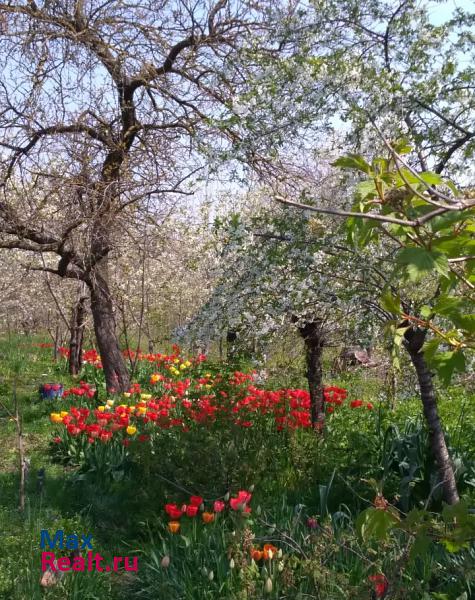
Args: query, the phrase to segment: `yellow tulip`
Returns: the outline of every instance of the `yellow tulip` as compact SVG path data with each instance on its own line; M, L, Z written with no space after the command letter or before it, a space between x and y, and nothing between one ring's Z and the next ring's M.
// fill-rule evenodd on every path
M52 413L51 412L50 417L51 422L55 423L59 423L62 422L62 418L60 414L58 413Z
M149 394L142 393L140 397L141 397L142 400L147 400L152 398L152 396L153 395Z
M129 398L131 395L131 393L129 392L124 392L123 395L124 397Z
M129 425L126 429L126 433L129 435L134 435L136 433L137 429L135 426Z
M98 411L103 412L105 411L106 407L104 406L99 406L98 409Z
M62 411L61 410L60 415L62 418L68 415L68 412L66 411Z
M106 404L110 407L112 407L114 404L115 403L114 400L110 399L108 400L107 400Z

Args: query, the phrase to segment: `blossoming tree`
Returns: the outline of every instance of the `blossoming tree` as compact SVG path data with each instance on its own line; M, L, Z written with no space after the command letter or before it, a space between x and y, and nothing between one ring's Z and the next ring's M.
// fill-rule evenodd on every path
M204 166L198 151L222 152L240 143L243 132L236 127L232 99L247 79L243 60L238 71L232 64L261 33L267 35L270 17L264 4L198 3L191 8L181 0L160 3L86 2L79 0L65 3L1 2L0 11L2 17L1 60L2 73L0 126L2 130L0 228L2 248L23 250L52 259L34 266L61 277L83 281L89 290L94 326L108 387L123 390L129 386L129 375L119 348L110 283L109 265L121 235L122 219L133 219L144 202L160 206L168 195L185 192L184 183Z
M261 340L272 338L290 326L296 328L305 345L306 371L311 399L311 415L314 427L324 418L322 358L323 350L329 337L335 340L357 335L364 329L368 332L376 322L374 311L370 305L376 290L380 290L382 283L370 275L372 260L369 253L352 251L345 243L343 232L337 223L324 223L294 209L279 208L258 194L253 200L251 211L233 215L217 223L218 241L220 248L221 265L215 286L207 302L182 333L197 339L220 337L231 331L243 339L257 336ZM364 320L365 327L354 327ZM360 289L361 295L355 293L356 288ZM361 319L354 319L357 312Z

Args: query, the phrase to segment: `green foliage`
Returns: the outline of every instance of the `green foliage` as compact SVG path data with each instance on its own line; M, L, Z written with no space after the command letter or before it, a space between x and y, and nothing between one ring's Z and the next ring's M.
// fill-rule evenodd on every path
M408 276L411 281L417 282L428 273L434 270L444 277L448 277L448 259L444 254L429 251L424 248L414 247L408 247L399 251L396 257L396 262L406 267Z
M454 373L466 371L466 355L475 348L475 318L468 311L473 304L473 264L472 253L475 209L469 198L461 199L461 194L450 181L433 172L426 171L419 173L406 167L398 153L390 159L376 157L370 166L362 157L351 156L335 164L359 171L361 162L369 166L364 172L369 178L357 186L354 209L360 212L361 218L354 217L346 222L350 241L364 247L370 242L382 244L383 238L388 244L388 254L398 267L389 276L380 299L381 307L402 321L402 332L393 327L399 346L408 325L429 330L439 342L429 341L427 347L431 365L445 384L449 384ZM411 288L416 284L427 287L427 295L422 302ZM385 228L378 221L364 218L369 212L388 222ZM446 189L451 190L451 197L445 195ZM446 347L440 350L439 343ZM396 144L392 152L397 153ZM440 189L442 197L437 196Z
M358 534L363 541L374 539L378 541L383 541L387 539L390 531L398 521L397 512L396 514L389 510L383 510L376 508L370 507L360 514L357 519L355 525Z
M369 598L373 585L367 577L383 572L395 597L415 600L441 593L451 600L472 589L475 558L469 542L473 536L473 517L467 509L474 503L469 482L474 476L470 461L473 456L473 399L457 389L441 401L440 410L446 422L453 455L460 468L459 488L467 500L459 510L439 509L438 489L433 490L433 467L427 449L427 435L417 419L421 409L415 399L400 403L394 415L387 408L382 382L369 383L362 375L345 376L349 393L375 405L373 410L341 406L328 416L325 435L319 437L307 430L277 433L258 423L255 431L231 428L223 419L208 429L195 429L185 435L164 430L155 443L155 455L139 444L119 481L98 468L95 472L91 455L81 473L73 464L50 463L48 442L53 428L47 417L52 410L69 409L72 399L43 404L33 400L37 386L33 379L53 368L47 351L25 350L23 374L29 385L18 389L25 407L26 440L36 444L31 473L41 466L46 466L46 489L39 494L33 474L29 484L26 520L16 513L17 478L12 470L16 455L5 458L1 484L0 525L5 534L0 598L50 598L160 598L200 600L255 600L293 598L322 595L326 598ZM105 555L139 555L138 574L84 574L68 575L58 587L41 594L38 584L39 528L53 529L59 526L93 534L96 549ZM212 524L184 517L179 534L169 533L164 502L186 502L189 493L203 493L206 506L226 492L248 487L255 484L249 517L230 511L220 514ZM249 550L269 543L282 550L282 556L268 561L253 561ZM148 390L152 367L144 362L137 371L143 390ZM96 449L112 455L97 458L104 467L113 463L113 447L105 444ZM373 503L379 492L390 502L387 510L378 509ZM203 368L215 375L226 371L222 364L208 364ZM11 441L12 427L2 422L2 439ZM39 355L42 364L28 362L31 354ZM272 579L272 592L266 592L266 581ZM168 567L161 564L165 555L171 559ZM286 375L279 372L280 382L285 385ZM84 455L77 454L75 460L84 461Z

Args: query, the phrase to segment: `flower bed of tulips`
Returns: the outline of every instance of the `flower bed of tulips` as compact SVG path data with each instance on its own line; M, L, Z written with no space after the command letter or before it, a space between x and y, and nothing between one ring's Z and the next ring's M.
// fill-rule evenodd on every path
M94 407L81 407L71 406L69 410L51 413L51 422L60 426L53 436L57 444L65 438L83 437L88 444L111 442L114 438L127 447L132 441L147 442L158 430L176 429L185 432L196 426L208 427L218 421L232 427L251 428L259 420L274 424L277 431L311 428L309 391L301 389L266 390L256 385L253 374L236 371L226 374L208 372L204 368L205 357L201 355L188 359L181 356L177 347L175 353L170 355L156 354L139 355L138 359L148 364L148 369L142 369L142 382L134 383L128 392L120 396L113 394L101 405ZM73 401L83 402L96 397L96 391L87 381L64 391L64 396ZM347 390L336 386L328 386L324 391L328 414L347 401ZM372 403L352 399L348 407L373 409ZM100 357L93 351L85 351L85 356L91 357L96 367Z
M427 514L413 522L399 509L399 463L388 466L386 459L402 449L385 436L390 421L381 391L364 387L365 401L349 391L363 385L358 379L346 388L334 384L323 390L326 403L325 435L314 435L311 428L309 392L277 372L279 386L264 385L255 374L208 361L204 356L188 357L175 347L169 354L124 353L134 369L133 383L125 394L106 389L100 355L92 349L84 352L83 380L66 390L50 417L54 427L51 449L56 458L70 461L66 473L82 511L85 504L101 525L106 513L111 524L120 523L119 535L140 550L141 569L127 584L129 597L199 600L252 598L256 600L321 596L325 597L386 598L400 596L408 580L416 581L421 565L411 562L401 566L398 559L411 545L418 548L417 535L430 531L445 532L445 521ZM466 563L454 567L443 544L434 539L432 550L419 558L427 567L435 551L452 578ZM422 598L425 584L420 583L410 598ZM394 441L410 439L400 431ZM377 411L369 400L378 396ZM410 506L420 497L417 490ZM466 518L460 511L457 523ZM442 595L450 588L440 587Z
M241 490L231 498L228 492L222 499L217 499L212 502L208 510L205 510L205 502L203 497L194 495L191 496L187 504L166 503L164 509L169 519L168 528L171 533L177 533L181 528L180 519L184 516L190 518L195 518L201 515L201 519L204 524L209 524L214 522L218 515L227 509L244 514L251 514L251 509L249 505L253 494L249 491Z
M320 524L315 517L308 516L304 510L292 515L287 523L286 533L282 534L275 531L275 524L268 528L260 506L256 508L257 517L250 506L254 485L248 490L241 490L233 494L228 493L217 500L206 500L201 496L191 495L185 503L165 503L164 508L167 518L165 539L162 544L163 554L161 558L152 552L151 557L155 561L146 563L147 571L163 582L174 580L194 557L193 548L199 548L202 561L199 573L209 590L214 585L220 586L220 590L226 590L230 597L234 590L243 586L253 590L256 597L270 597L280 598L283 594L296 593L296 585L302 589L302 581L298 583L298 574L314 567L310 558L316 547L332 546L334 542L332 529ZM372 588L372 598L384 598L388 589L388 581L383 573L374 572L366 576L365 592ZM207 545L219 544L208 551Z

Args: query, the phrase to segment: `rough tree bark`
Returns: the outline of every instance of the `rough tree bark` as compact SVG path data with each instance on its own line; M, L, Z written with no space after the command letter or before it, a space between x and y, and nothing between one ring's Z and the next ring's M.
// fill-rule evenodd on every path
M91 300L91 308L95 333L108 390L112 392L125 391L130 387L130 382L128 370L121 352L116 332L116 325L112 298L107 280L96 270L93 277L88 280Z
M233 330L228 330L226 336L226 355L227 361L232 361L236 357L237 345L237 332Z
M431 373L427 365L422 349L428 331L417 328L412 328L407 330L404 343L416 372L420 389L420 394L425 418L428 426L431 451L438 468L444 501L449 504L455 504L459 502L459 498L454 471L446 443L438 412L436 396Z
M325 343L325 338L323 328L323 321L319 320L312 321L297 327L305 345L306 363L306 375L308 383L310 397L311 419L312 427L318 430L323 426L325 411L323 388L323 375L322 362L323 350Z
M77 301L73 308L70 329L70 341L69 348L70 352L69 359L69 372L73 377L80 373L82 366L82 356L84 332L86 317L86 301L87 299L85 287L82 282L80 285Z

